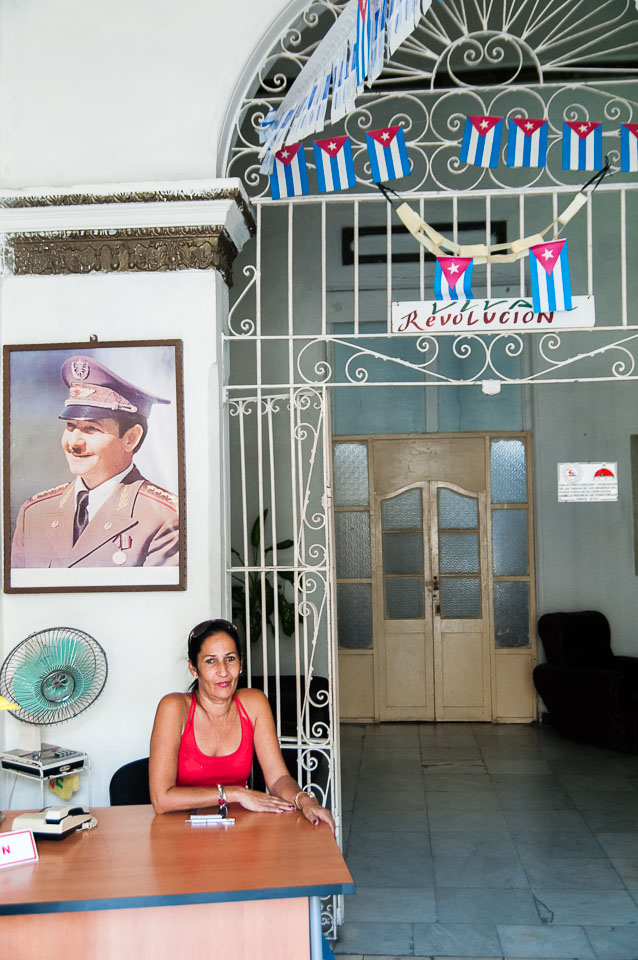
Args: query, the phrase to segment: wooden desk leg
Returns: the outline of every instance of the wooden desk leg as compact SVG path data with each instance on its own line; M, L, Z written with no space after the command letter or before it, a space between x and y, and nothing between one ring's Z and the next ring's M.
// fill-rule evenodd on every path
M319 897L309 897L309 904L310 936L310 960L322 960L323 952L321 921L321 902Z

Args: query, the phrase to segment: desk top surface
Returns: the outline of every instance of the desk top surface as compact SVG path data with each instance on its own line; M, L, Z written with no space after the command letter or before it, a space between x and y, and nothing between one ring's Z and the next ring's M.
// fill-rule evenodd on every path
M99 824L96 829L76 832L62 840L38 839L39 862L0 869L0 914L71 911L310 896L355 892L353 881L337 845L327 825L314 826L297 813L278 815L252 813L232 805L229 812L237 819L233 826L190 826L187 812L155 815L151 805L93 808ZM17 811L8 814L0 830L9 831Z

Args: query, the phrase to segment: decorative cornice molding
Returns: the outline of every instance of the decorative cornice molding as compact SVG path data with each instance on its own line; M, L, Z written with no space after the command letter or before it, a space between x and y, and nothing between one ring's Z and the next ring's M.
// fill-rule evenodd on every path
M0 194L0 208L31 208L55 206L71 206L120 203L138 203L192 201L231 200L235 202L242 214L249 232L254 235L256 227L253 215L244 193L239 187L219 188L221 189L195 190L178 189L174 190L142 190L126 191L101 194L84 192L80 193L18 194L12 195Z
M232 264L239 250L255 231L255 221L247 198L238 179L182 181L176 183L149 183L93 185L64 188L42 188L0 192L0 228L4 249L4 268L18 275L82 274L91 272L162 271L186 269L217 269L230 287Z
M232 264L237 254L237 248L224 227L165 227L35 233L16 233L7 235L5 245L5 266L16 275L86 274L93 272L159 272L184 269L217 270L230 287L232 283Z

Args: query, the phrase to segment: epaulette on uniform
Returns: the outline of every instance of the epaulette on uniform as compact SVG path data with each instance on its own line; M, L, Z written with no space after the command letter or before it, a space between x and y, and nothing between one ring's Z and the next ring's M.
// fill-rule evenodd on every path
M154 500L167 506L171 509L177 512L179 507L179 503L177 495L166 490L147 481L146 480L140 489L140 494L150 499Z
M66 490L73 481L68 481L53 488L37 493L30 498L26 505L28 507L35 503L43 501L60 495Z

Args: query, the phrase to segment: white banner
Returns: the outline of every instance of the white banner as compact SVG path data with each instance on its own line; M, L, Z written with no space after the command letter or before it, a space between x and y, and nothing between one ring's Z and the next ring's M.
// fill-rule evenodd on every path
M523 332L557 329L591 328L595 326L594 296L582 296L572 298L573 309L569 311L534 312L531 300L519 298L497 298L438 302L433 300L392 302L391 332L399 334L426 334L457 333L461 331L492 334L508 330Z

